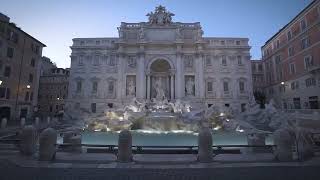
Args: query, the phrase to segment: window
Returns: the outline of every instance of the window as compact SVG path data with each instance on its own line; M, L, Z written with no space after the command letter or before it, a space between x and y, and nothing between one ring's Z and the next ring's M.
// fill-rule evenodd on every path
M287 38L288 42L290 39L291 41L292 35L291 31L288 31L287 34Z
M300 21L301 32L302 31L304 31L306 29L307 25L306 24L306 20L304 19Z
M294 54L294 48L292 46L288 48L288 56L293 56Z
M223 86L224 92L228 92L229 90L228 82L224 81L223 84Z
M210 56L206 56L206 62L205 60L206 64L205 62L206 66L211 66L212 65Z
M236 41L236 45L240 45L240 41Z
M256 70L256 64L252 64L252 72L255 72Z
M128 62L128 67L133 68L137 67L136 66L136 61L135 57L129 57Z
M290 65L289 63L290 73L291 74L295 74L296 70L295 69L295 65L296 64L292 63Z
M307 87L316 86L316 82L315 78L308 78L305 80L306 86Z
M239 83L239 89L242 94L244 91L244 83L245 82L241 81Z
M213 83L211 82L207 82L207 90L208 92L212 92L213 90Z
M284 93L286 90L285 86L286 87L285 85L280 85L279 88L279 93Z
M99 56L97 54L94 58L93 64L94 66L98 66L99 64Z
M299 89L299 82L297 81L293 82L291 82L291 88L292 90Z
M227 60L225 55L223 55L222 58L222 65L226 66L227 64Z
M113 108L113 103L109 103L107 104L109 108Z
M258 66L258 70L261 71L263 71L263 67L262 64L259 64Z
M86 43L84 41L80 41L80 45L84 45Z
M110 57L109 62L109 66L115 66L116 65L115 62L115 56L113 55L111 56Z
M49 110L51 113L53 110L53 109L52 105L50 105Z
M25 99L23 100L28 101L30 97L29 98L30 95L28 91L27 91L25 95Z
M309 38L305 38L301 40L301 48L304 49L308 48L309 46Z
M96 113L96 103L92 103L91 106L91 111L92 113Z
M220 42L221 45L225 45L225 41L223 40L221 41Z
M6 96L6 88L2 87L0 87L0 99L7 97Z
M100 41L97 40L96 43L96 45L100 45Z
M309 101L310 109L319 109L319 105L318 96L311 96L310 98L309 96Z
M280 46L280 40L276 40L276 48L278 49Z
M312 56L307 56L305 57L304 58L304 63L305 69L309 69L310 68L313 66L313 61Z
M98 82L94 81L92 85L92 91L93 93L97 93L98 87Z
M83 65L83 61L84 57L85 56L81 55L79 57L79 62L78 63L79 65Z
M237 56L237 59L238 65L242 65L242 57L241 56Z
M29 77L28 82L31 83L33 82L33 74L29 74Z
M10 47L8 47L7 50L7 57L9 58L13 58L14 53L14 49Z
M76 85L76 92L81 92L82 88L82 82L80 81L78 81Z
M293 98L294 108L295 109L301 109L301 107L300 98Z
M36 59L32 58L30 64L32 67L35 67L35 60Z
M241 112L244 112L246 109L246 104L244 103L242 104L241 105Z
M6 77L10 77L11 71L11 67L10 66L6 66L4 72L4 76Z
M276 55L278 56L275 56L275 62L276 64L280 64L281 60L281 56L280 55Z

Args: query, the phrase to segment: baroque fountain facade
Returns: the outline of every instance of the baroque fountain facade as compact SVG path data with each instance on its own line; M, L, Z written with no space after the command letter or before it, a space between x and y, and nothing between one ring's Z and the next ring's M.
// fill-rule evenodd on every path
M165 100L176 105L186 102L195 110L199 110L209 106L227 106L238 111L244 110L252 94L252 84L250 58L250 48L248 44L249 38L229 38L203 37L203 31L199 22L189 23L173 22L172 17L175 15L162 6L158 6L155 11L147 14L149 22L131 23L122 22L120 27L118 27L119 37L109 38L74 38L72 47L69 91L66 106L67 119L86 119L86 116L95 116L102 113L107 109L117 110L132 105L133 98L142 103L146 103L150 107ZM153 99L158 99L156 103Z
M96 131L116 131L126 129L160 130L169 132L178 131L199 131L200 128L207 127L217 130L236 132L248 134L268 134L284 128L288 129L295 134L303 129L299 124L300 120L295 116L276 109L271 100L265 109L260 109L253 99L250 57L250 47L247 38L227 38L203 37L203 31L199 22L189 23L173 22L171 18L175 15L162 6L158 6L155 11L147 14L149 22L131 23L122 23L118 29L119 37L113 38L73 38L69 90L64 119L68 120L81 129L86 129ZM313 117L318 118L318 113Z

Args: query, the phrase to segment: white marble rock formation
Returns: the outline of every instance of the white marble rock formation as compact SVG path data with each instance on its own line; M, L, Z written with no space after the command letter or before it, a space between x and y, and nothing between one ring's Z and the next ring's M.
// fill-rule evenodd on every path
M27 126L25 126L22 130L21 134L20 135L20 152L24 155L32 155L36 152L37 138L38 140L36 128L31 125Z
M128 130L122 130L119 135L118 144L118 154L117 158L119 162L131 162L132 160L132 136L130 131Z
M297 143L298 155L300 160L304 160L313 157L315 152L314 151L313 144L313 140L312 140L310 132L304 129L299 129L296 133L297 139Z
M209 128L204 128L200 130L198 137L198 161L202 163L205 163L212 162L213 158L212 140L212 136L211 132Z
M290 133L291 132L287 129L279 129L275 131L273 135L274 135L274 144L276 145L275 154L276 159L280 161L291 161L293 160L293 156L292 149L294 144L294 140Z
M7 124L7 118L2 118L1 121L1 129L2 129L6 128Z
M47 128L40 134L39 143L39 160L42 161L50 161L54 159L55 157L56 151L57 133L53 128Z

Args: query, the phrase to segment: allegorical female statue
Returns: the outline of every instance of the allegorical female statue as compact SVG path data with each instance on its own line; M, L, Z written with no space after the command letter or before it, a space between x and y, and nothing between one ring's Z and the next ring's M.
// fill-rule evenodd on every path
M194 95L194 83L192 79L193 78L189 78L186 84L186 87L187 95Z
M162 86L161 79L160 77L158 78L157 79L155 83L155 87L154 87L156 91L156 99L159 99L157 100L161 99L161 100L165 99L165 93L163 88Z

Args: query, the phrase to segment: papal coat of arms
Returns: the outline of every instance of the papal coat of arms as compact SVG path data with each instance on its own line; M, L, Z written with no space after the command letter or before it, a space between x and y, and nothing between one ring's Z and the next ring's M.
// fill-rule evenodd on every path
M156 7L155 12L151 12L147 14L149 21L150 24L155 24L159 25L170 24L172 21L172 16L174 16L174 14L168 11L167 11L165 7L160 5L161 6Z

